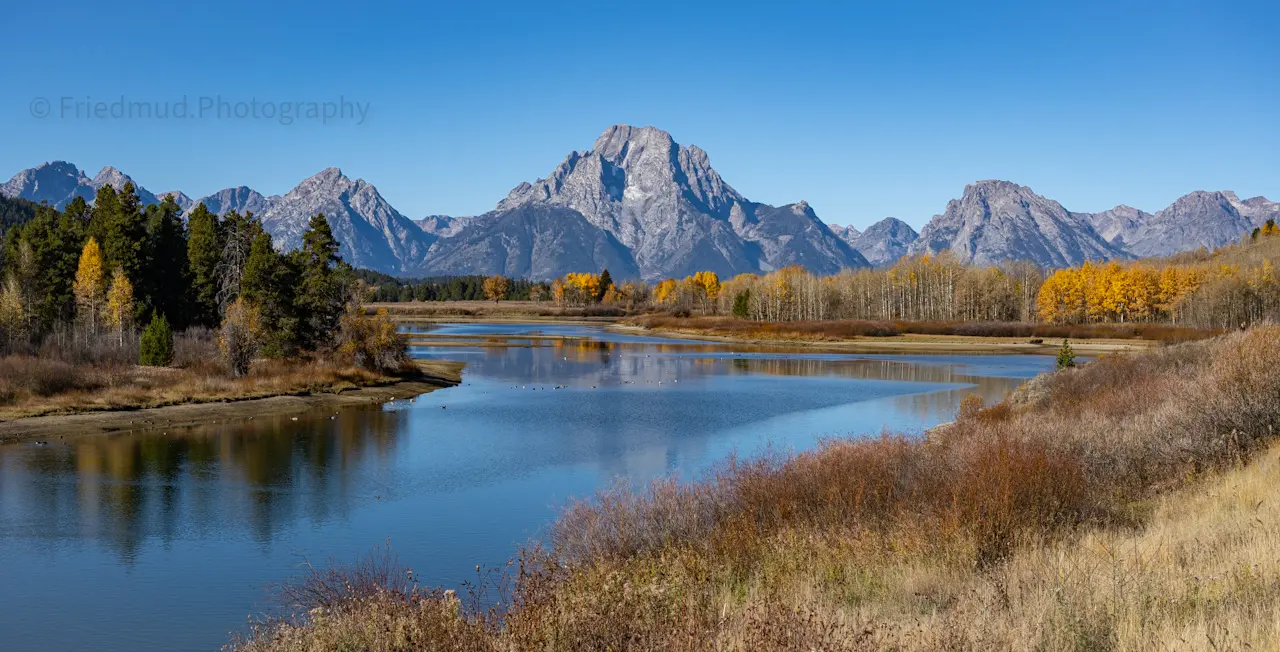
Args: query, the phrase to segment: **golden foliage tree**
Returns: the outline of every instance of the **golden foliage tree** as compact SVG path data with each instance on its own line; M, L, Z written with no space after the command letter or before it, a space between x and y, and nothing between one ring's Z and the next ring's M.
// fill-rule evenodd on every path
M352 301L340 321L339 345L338 352L354 364L377 372L398 371L408 360L407 343L390 318L387 309L382 308L369 317L361 303Z
M595 303L598 297L602 296L600 275L592 273L568 273L562 278L555 281L552 287L554 300L559 304L576 306Z
M506 298L511 286L510 278L500 275L493 275L485 279L483 283L483 291L486 297L496 303Z
M240 377L248 374L252 361L257 355L264 335L260 311L257 305L243 297L239 297L227 307L218 335L218 344L224 360L233 376Z
M89 326L90 332L96 334L105 291L102 252L96 240L91 236L82 251L73 287L78 316Z
M0 338L16 338L24 334L26 323L26 312L21 292L16 279L10 274L0 284Z
M104 315L104 323L116 332L119 344L123 346L124 333L131 325L135 307L133 286L129 281L122 268L116 266L106 298L106 307Z

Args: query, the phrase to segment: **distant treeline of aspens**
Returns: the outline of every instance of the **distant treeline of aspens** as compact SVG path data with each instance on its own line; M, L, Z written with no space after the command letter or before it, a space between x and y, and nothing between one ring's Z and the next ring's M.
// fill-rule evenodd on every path
M1212 252L1201 250L1163 259L1094 263L1050 271L1026 261L984 266L963 263L948 253L903 259L888 268L849 270L821 278L796 265L765 274L742 274L723 281L711 270L652 284L637 280L613 281L607 273L571 273L550 282L512 281L490 283L486 291L486 277L474 276L405 281L369 272L363 278L376 286L375 297L378 301L511 300L545 301L568 307L609 306L632 312L659 312L678 315L731 315L740 319L776 322L847 320L890 322L1090 324L1165 324L1215 330L1241 328L1280 315L1280 278L1272 262L1280 253L1277 229L1268 226L1238 244Z

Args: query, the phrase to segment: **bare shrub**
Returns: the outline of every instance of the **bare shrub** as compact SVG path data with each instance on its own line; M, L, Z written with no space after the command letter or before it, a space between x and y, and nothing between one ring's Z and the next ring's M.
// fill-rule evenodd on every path
M219 364L220 355L215 331L205 327L193 327L174 335L174 355L173 366L184 369L197 370L225 373L225 368Z

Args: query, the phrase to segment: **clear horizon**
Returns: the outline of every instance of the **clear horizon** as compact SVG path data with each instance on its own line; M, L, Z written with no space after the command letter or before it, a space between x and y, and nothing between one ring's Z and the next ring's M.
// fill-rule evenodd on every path
M546 176L573 150L586 150L613 123L658 126L683 145L701 146L727 182L751 200L777 205L807 200L824 222L861 228L890 215L919 228L975 180L997 178L1020 183L1076 212L1095 212L1126 204L1152 213L1193 190L1223 190L1280 200L1279 45L1270 33L1280 10L1265 3L1088 3L1049 8L1007 3L848 8L813 5L647 6L643 12L592 6L447 8L364 5L355 13L335 3L256 5L232 2L210 7L135 4L102 14L97 6L77 1L12 9L10 60L34 62L11 70L2 118L9 137L0 157L2 179L46 161L67 160L91 175L110 164L154 192L181 190L195 199L238 184L279 195L327 166L370 182L406 217L479 214L490 210L516 184ZM94 116L92 104L119 100L151 106L152 116ZM199 117L176 117L172 107L183 96Z

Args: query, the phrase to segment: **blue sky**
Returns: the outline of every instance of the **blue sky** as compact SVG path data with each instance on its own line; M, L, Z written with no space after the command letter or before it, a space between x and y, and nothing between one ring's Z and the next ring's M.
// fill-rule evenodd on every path
M117 166L155 192L178 188L195 197L237 184L275 195L328 165L370 181L406 216L475 214L491 209L516 183L546 175L571 150L585 150L610 123L647 124L669 130L679 143L700 145L728 183L753 200L777 204L807 199L825 221L863 226L891 214L919 227L975 179L1000 178L1020 182L1076 211L1096 211L1124 202L1152 212L1194 189L1226 189L1280 200L1280 8L1264 2L1158 2L876 3L848 6L800 2L666 3L450 3L312 2L131 3L127 6L68 0L10 6L0 51L8 63L1 112L0 178L47 160L68 159L93 174L105 164ZM76 118L74 102L174 102L186 95L192 113L201 99L221 97L226 103L353 102L369 108L362 125L355 120L218 119L215 108L189 120ZM34 117L40 97L49 102L45 118Z

